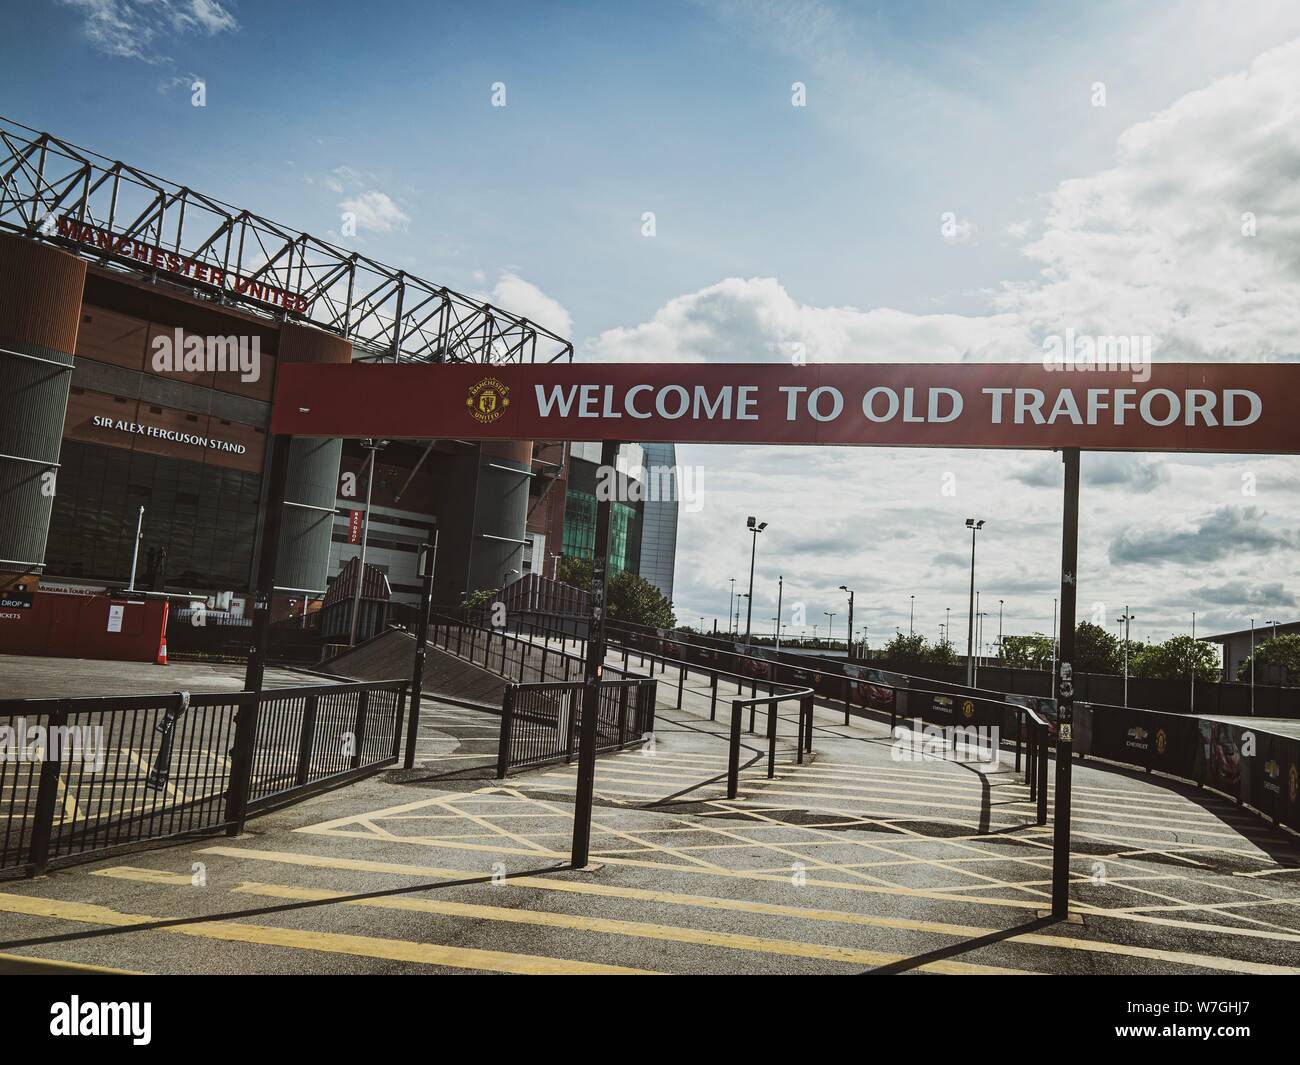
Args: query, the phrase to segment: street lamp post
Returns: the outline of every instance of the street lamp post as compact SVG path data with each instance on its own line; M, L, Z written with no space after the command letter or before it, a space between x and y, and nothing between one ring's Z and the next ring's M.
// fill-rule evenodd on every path
M1052 676L1055 677L1056 669L1057 627L1057 600L1054 596L1053 603L1053 615L1051 645Z
M1195 648L1196 612L1192 611L1192 624L1191 635L1192 643L1189 647L1189 664L1190 682L1189 713L1194 712L1195 681L1196 674L1195 671Z
M780 620L782 608L783 594L783 575L779 575L778 584L778 597L777 612L775 632L775 646L778 651L780 647Z
M909 636L914 635L914 618L915 596L913 593L910 597L909 628Z
M966 518L966 527L971 530L971 564L968 631L967 678L968 686L974 687L974 651L975 605L975 559L976 533L986 524L983 519L972 518Z
M999 598L999 616L998 639L998 655L999 659L1003 659L1003 607L1004 601Z
M839 589L847 592L848 596L848 628L849 640L848 657L850 660L853 656L852 648L853 632L854 602L855 590L848 589L845 585L841 585Z
M1250 618L1250 707L1251 717L1255 714L1255 632L1254 618Z
M747 521L747 527L752 534L751 564L747 610L746 645L749 645L751 638L752 610L752 599L757 537L767 526L766 522L758 522L754 516L748 516Z
M1123 666L1123 704L1127 709L1128 703L1129 654L1130 622L1136 617L1129 612L1129 606L1125 604L1123 614L1116 620L1124 625L1123 639L1124 643Z
M366 504L362 522L362 531L353 602L349 639L349 645L355 645L356 641L364 577L368 538L369 513L371 506L375 464L377 452L387 445L387 441L370 439L363 441L362 446L370 451L368 467Z
M135 586L137 565L138 561L139 546L142 536L142 524L145 511L145 507L141 505L138 511L136 532L135 534L128 591L135 591Z
M729 625L729 630L731 627L731 621L735 603L735 577L730 579L731 591L731 597L729 601L729 609L728 613Z
M828 644L833 644L833 619L837 614L833 612L823 612L828 618Z

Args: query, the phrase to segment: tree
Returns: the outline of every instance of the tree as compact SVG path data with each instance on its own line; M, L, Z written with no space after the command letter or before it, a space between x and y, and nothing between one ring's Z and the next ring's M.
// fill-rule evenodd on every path
M634 623L660 628L674 628L676 624L671 603L665 599L656 587L638 575L625 570L614 570L607 576L607 615L610 620ZM588 593L591 586L592 560L566 556L559 561L558 580Z
M1072 664L1074 672L1117 674L1122 670L1122 654L1119 640L1102 627L1088 622L1081 622L1076 626L1074 660Z
M1193 639L1186 634L1173 637L1161 644L1141 645L1135 650L1130 647L1130 675L1146 678L1165 679L1189 679L1194 669L1197 681L1218 681L1221 677L1221 669L1215 649L1205 642Z
M1255 662L1255 678L1257 682L1263 681L1267 672L1271 674L1276 671L1266 671L1265 667L1274 666L1284 671L1283 682L1288 685L1300 684L1300 634L1287 634L1273 638L1266 639L1256 645L1254 658ZM1251 674L1251 658L1247 657L1239 666L1236 680L1241 681L1249 681Z
M1050 637L1037 633L1027 636L1005 636L1002 641L1001 656L1001 663L1016 668L1050 670L1053 657L1053 641Z
M952 664L956 658L952 644L946 641L930 644L923 635L918 633L906 634L898 632L884 648L884 654L890 665L904 669L910 666Z

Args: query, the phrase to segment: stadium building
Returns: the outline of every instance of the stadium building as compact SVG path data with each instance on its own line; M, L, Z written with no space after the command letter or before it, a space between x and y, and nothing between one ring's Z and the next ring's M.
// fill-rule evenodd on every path
M244 612L259 532L264 525L267 437L277 367L289 362L408 361L499 363L572 359L570 342L517 315L26 127L0 120L0 440L0 588L19 600L41 592L84 594L125 588L135 576L135 588L218 605L236 617ZM386 577L394 602L418 603L417 547L437 534L439 548L434 600L443 604L534 572L549 574L569 540L570 484L587 469L563 442L294 440L276 581L275 616L282 619L311 612L365 541L365 562ZM640 568L641 532L621 541ZM6 626L23 621L21 608L0 619L0 651Z

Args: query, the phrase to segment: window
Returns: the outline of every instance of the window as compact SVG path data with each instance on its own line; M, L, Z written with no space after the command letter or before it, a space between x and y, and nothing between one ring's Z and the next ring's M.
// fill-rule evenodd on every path
M248 584L260 489L259 475L183 460L64 440L60 460L62 464L49 529L46 572L53 576L126 581L129 577L135 528L140 505L146 507L137 573L143 579L150 549L167 548L166 583L209 588L242 588Z

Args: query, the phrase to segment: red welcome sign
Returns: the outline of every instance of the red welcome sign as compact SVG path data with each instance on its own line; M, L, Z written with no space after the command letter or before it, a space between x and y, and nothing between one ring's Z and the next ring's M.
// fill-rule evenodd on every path
M272 423L276 434L335 437L615 440L720 443L816 444L998 448L1287 453L1300 452L1300 422L1294 409L1300 392L1300 364L1152 363L1134 371L1071 369L1026 363L900 364L525 364L513 365L356 363L349 365L287 364L279 367Z

